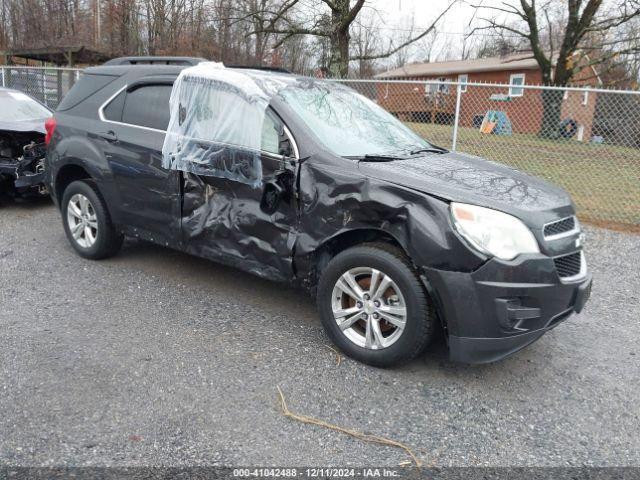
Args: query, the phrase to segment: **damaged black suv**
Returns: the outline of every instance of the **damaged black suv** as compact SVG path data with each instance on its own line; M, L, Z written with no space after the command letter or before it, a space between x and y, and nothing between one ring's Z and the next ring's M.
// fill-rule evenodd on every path
M571 199L563 189L500 164L433 146L370 100L339 83L262 70L234 68L187 58L128 58L87 69L56 112L47 159L47 183L54 201L59 205L67 238L80 255L97 260L117 253L126 234L237 267L262 277L303 286L316 296L321 319L329 337L348 355L372 365L387 366L411 359L425 350L438 326L444 328L451 359L474 363L495 361L531 343L586 305L592 280L586 268L581 231Z

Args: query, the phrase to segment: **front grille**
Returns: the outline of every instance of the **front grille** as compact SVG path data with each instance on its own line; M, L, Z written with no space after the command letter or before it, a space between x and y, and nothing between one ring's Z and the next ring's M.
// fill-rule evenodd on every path
M571 277L578 275L581 271L582 263L582 252L576 252L571 254L555 258L554 260L555 266L559 276L562 278L566 278Z
M575 217L571 216L548 224L544 226L544 236L549 237L572 231L576 227L576 222Z

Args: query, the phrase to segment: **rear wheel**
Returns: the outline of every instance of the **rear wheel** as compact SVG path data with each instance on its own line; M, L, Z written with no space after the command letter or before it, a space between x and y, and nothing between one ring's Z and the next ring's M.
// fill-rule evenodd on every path
M89 181L82 180L73 182L65 189L62 201L62 216L65 232L70 243L81 256L92 259L101 259L114 255L121 247L124 236L116 231L111 221L105 202L99 193Z
M410 262L400 250L385 244L367 244L345 250L332 259L322 273L318 287L318 305L325 330L334 343L346 354L362 362L383 367L399 364L414 358L424 350L433 335L435 324L435 317L431 303Z

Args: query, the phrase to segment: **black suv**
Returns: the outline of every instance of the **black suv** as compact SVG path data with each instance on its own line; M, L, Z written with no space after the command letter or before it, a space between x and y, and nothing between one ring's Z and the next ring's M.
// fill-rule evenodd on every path
M329 337L348 355L372 365L389 366L412 358L424 351L439 324L445 331L451 359L473 363L495 361L531 343L585 305L592 285L582 249L582 235L569 194L560 188L497 163L433 146L370 100L339 83L256 69L227 68L199 63L201 59L130 58L87 69L55 113L47 157L48 188L61 211L64 228L70 243L81 256L98 260L117 253L126 234L227 264L266 278L302 286L316 296L321 319ZM256 101L249 91L264 92L261 124L241 113L255 108ZM257 138L259 145L244 145L244 138ZM190 73L198 67L205 77Z

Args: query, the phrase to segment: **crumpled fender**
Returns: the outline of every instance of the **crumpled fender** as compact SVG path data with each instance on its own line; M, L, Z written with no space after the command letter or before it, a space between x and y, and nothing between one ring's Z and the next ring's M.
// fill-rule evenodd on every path
M314 264L313 254L327 242L347 232L358 230L375 230L383 232L395 239L417 266L457 271L470 271L481 265L485 258L470 250L455 233L451 225L448 202L411 189L362 175L358 170L355 161L352 166L343 161L344 167L319 156L309 158L301 164L299 174L299 222L294 261L298 278L303 279L312 272Z

